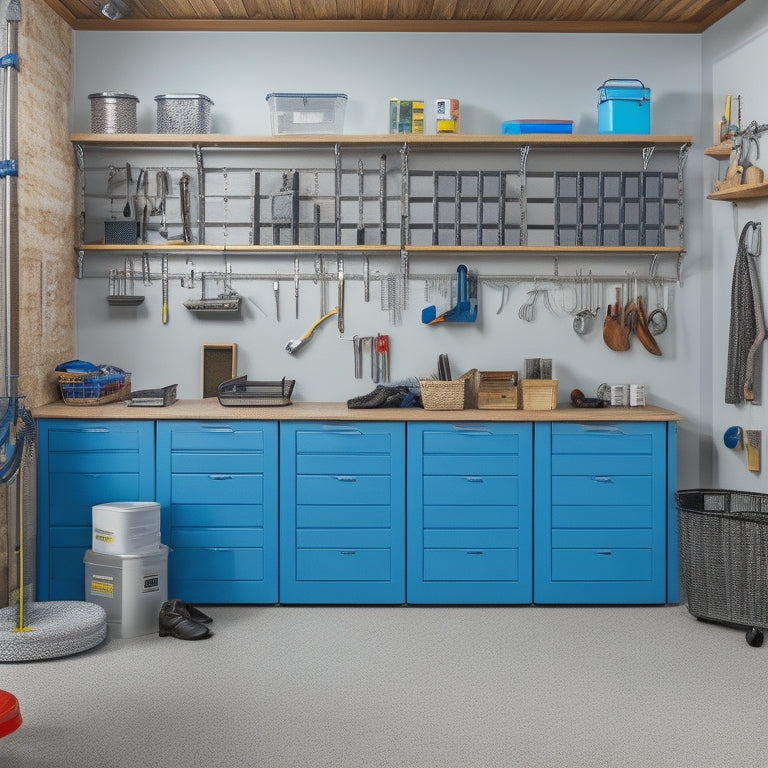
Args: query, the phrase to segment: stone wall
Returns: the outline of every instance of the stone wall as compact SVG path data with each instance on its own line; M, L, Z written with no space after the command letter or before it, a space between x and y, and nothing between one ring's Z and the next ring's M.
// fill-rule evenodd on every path
M72 33L67 23L53 12L43 0L21 0L22 20L19 27L18 120L18 158L19 174L17 182L19 245L18 345L19 393L25 396L29 409L59 398L53 370L57 364L74 356L74 289L76 226L76 160L69 138L69 110L72 97ZM15 487L3 486L0 501L6 514L0 514L0 604L4 605L17 598L18 581L17 560L12 548L16 538L16 512ZM25 545L25 585L34 579L35 501L24 496ZM35 488L35 476L25 478L25 485Z

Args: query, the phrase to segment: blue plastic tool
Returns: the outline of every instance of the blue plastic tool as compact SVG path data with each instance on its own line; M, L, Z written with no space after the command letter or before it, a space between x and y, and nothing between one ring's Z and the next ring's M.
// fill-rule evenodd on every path
M476 288L471 292L469 288L468 270L466 266L462 264L457 267L457 301L455 306L438 316L435 305L430 305L422 310L422 324L434 324L442 322L465 323L470 323L475 321L477 317L477 305Z

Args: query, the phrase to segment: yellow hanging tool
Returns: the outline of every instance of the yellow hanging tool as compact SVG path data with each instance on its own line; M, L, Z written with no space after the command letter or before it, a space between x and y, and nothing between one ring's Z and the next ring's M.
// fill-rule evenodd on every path
M292 339L286 344L285 349L291 354L295 354L309 339L316 328L324 321L334 315L339 314L339 307L337 307L332 310L321 317L316 321L300 339Z

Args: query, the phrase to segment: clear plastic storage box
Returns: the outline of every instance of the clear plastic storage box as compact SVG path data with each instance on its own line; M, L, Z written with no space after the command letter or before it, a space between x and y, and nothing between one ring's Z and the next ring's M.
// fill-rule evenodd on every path
M272 135L289 134L343 134L344 117L348 95L341 93L270 93L266 97L270 113L271 131Z

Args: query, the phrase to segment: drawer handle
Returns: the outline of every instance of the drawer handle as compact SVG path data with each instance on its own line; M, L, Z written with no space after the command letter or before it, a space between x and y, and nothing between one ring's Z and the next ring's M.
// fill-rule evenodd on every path
M485 553L482 551L469 551L465 554L470 555L481 555Z
M612 477L604 476L592 476L592 480L596 482L603 483L608 483L612 484L613 483L613 479Z
M355 555L357 551L351 550L343 550L338 553L341 555Z
M357 478L353 476L338 476L337 475L336 480L340 482L356 482Z
M466 481L472 483L483 483L484 481L485 480L481 477L465 477Z
M229 480L233 479L231 475L209 475L209 479L216 480L216 481L223 480Z
M353 427L347 427L341 426L337 424L323 424L322 428L324 432L325 431L331 431L337 434L342 435L359 435L363 433L357 428Z
M596 554L604 556L608 556L612 555L612 551L597 551Z
M455 431L459 431L465 434L485 435L492 434L488 428L478 428L477 426L465 425L454 423L453 422L452 427Z
M78 431L82 432L80 433L99 434L108 433L110 430L107 428L84 428Z

